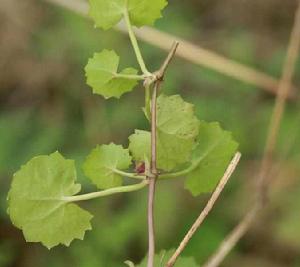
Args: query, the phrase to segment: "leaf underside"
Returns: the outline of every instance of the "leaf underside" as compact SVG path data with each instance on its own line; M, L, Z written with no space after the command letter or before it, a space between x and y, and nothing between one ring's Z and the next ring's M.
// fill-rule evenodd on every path
M75 184L76 176L75 166L73 161L64 159L57 151L49 156L39 156L32 159L25 165L14 175L11 187L8 196L8 212L14 225L22 230L27 242L40 242L49 249L59 244L63 244L67 246L75 239L83 239L86 230L90 230L91 226L90 222L92 215L75 204L69 203L63 200L64 197L71 196L79 192L81 187L79 184Z

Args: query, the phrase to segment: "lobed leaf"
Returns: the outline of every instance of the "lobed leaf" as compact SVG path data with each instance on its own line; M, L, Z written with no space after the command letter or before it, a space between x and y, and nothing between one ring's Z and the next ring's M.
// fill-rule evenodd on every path
M87 79L87 84L92 87L94 94L98 94L103 96L107 99L112 97L119 98L125 93L133 90L134 86L137 84L137 80L133 79L119 78L117 74L119 63L119 57L114 51L104 50L102 52L94 54L93 58L90 58L86 67L85 66L85 71ZM127 68L120 72L120 74L134 75L137 74L137 70L131 68Z
M116 145L112 143L111 144L98 146L90 152L83 165L83 169L86 176L90 178L93 183L100 189L106 189L122 185L122 177L114 172L115 169L122 170L128 169L131 164L132 159L129 153L128 149L124 149L121 145Z
M218 123L213 123L201 122L199 131L197 148L193 151L192 158L193 163L198 162L197 168L187 175L185 186L194 196L204 193L211 192L216 186L219 181L222 177L233 156L237 150L238 144L233 139L231 133L222 129Z
M139 27L146 25L153 25L156 20L162 17L161 11L166 7L168 3L167 0L128 0L128 6L129 14L132 24Z
M95 22L96 27L99 27L105 30L109 29L117 24L123 18L126 8L132 24L139 27L145 25L152 25L156 20L162 16L161 12L167 4L166 0L106 0L89 0L90 5L90 9L89 14Z
M72 196L79 192L81 187L80 184L75 184L76 176L76 172L73 160L66 160L58 151L48 156L39 156L32 159L27 163L14 175L11 188L8 194L8 213L14 225L22 230L27 242L41 242L49 249L59 244L63 244L67 246L75 239L83 239L86 230L90 230L91 226L90 221L93 215L74 204L64 201L64 197Z
M179 95L167 96L162 94L158 97L157 102L157 164L158 168L166 171L170 171L191 160L191 153L196 143L196 138L199 132L199 121L194 114L194 106L191 104L184 101ZM150 159L150 152L151 136L150 132L136 130L134 134L129 137L130 144L129 147L135 161L144 161L145 155Z
M194 139L198 135L199 129L199 121L194 113L194 105L186 102L182 99L180 95L176 95L168 96L161 94L157 100L157 128L162 132L168 134L173 135L179 138L188 139Z
M106 30L116 25L122 18L124 13L125 7L125 0L89 0L90 7L89 14L95 22L95 26L99 27L105 30Z
M175 250L171 250L167 251L163 251L158 254L155 255L154 262L154 266L157 267L162 267L166 266L166 264L169 258L173 255L174 251ZM198 267L198 265L195 260L194 258L190 257L179 256L177 260L175 266L178 267ZM147 267L147 257L145 257L142 262L138 265L135 267Z

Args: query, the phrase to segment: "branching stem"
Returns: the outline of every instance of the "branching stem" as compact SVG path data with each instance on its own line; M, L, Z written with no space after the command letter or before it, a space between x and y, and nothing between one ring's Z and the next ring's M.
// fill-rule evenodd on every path
M154 215L154 207L155 189L156 181L158 177L157 164L157 109L157 95L164 77L165 72L170 62L175 54L176 50L178 46L178 42L175 42L172 47L166 59L159 70L154 73L155 77L154 85L152 94L151 107L151 156L150 173L147 178L148 178L149 182L148 207L148 260L147 267L154 267L155 245ZM149 89L151 84L152 80L148 81L145 81L145 87ZM146 98L146 104L148 104L148 100Z

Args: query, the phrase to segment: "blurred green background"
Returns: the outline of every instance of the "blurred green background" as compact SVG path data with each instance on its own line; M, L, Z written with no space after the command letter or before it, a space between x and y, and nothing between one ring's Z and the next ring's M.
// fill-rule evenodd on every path
M89 57L95 52L107 48L114 48L121 55L121 65L137 65L127 36L115 31L104 32L94 28L92 22L73 13L51 5L41 0L0 0L0 267L56 267L60 266L87 267L119 267L127 259L138 262L144 257L147 247L146 208L146 191L95 200L82 204L95 215L93 222L93 230L87 233L84 241L75 240L69 248L57 247L50 251L38 244L26 243L20 231L13 227L6 213L6 197L13 173L34 155L45 154L58 150L67 157L76 159L79 178L86 192L96 190L82 174L81 163L91 148L98 144L113 142L128 145L127 138L135 128L146 128L147 124L141 111L143 104L143 89L139 88L118 100L105 100L99 96L94 96L86 85L83 69ZM163 90L169 94L180 93L184 99L195 104L197 116L208 121L219 121L225 129L232 131L240 146L243 157L240 165L214 210L183 253L195 257L200 266L245 213L251 202L255 188L255 176L263 148L274 97L260 89L182 60L177 58L169 68ZM184 38L233 59L279 78L297 3L297 0L192 0L188 1L170 0L163 18L156 23L157 28ZM300 266L300 102L292 99L288 104L279 138L273 177L274 181L271 197L272 203L235 250L231 253L222 266L257 267ZM195 219L208 199L207 194L194 199L183 188L182 180L159 182L156 206L157 250L174 248ZM141 47L148 65L153 70L159 66L166 53L141 41ZM300 85L300 61L298 60L294 84Z

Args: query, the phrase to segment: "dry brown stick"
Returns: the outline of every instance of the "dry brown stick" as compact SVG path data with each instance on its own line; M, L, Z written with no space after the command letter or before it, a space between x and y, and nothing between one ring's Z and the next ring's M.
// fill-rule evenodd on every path
M166 267L173 267L177 259L189 242L192 237L198 229L200 227L207 216L212 209L215 203L219 197L224 188L235 169L240 159L241 155L238 151L235 155L231 162L227 168L223 176L215 190L211 196L207 204L201 213L181 242L179 246L171 257L168 261L166 265Z
M240 63L236 62L214 52L201 47L185 40L164 32L148 27L144 27L140 29L136 29L135 34L139 39L162 49L168 51L170 45L174 39L179 41L181 45L177 53L178 56L195 64L206 67L223 74L244 82L252 84L273 94L276 94L279 81L271 76ZM82 0L44 0L50 3L52 3L73 11L81 15L86 16L88 12L88 3ZM124 24L119 24L116 28L120 31L127 34L127 30Z
M271 166L272 156L275 149L277 137L280 127L286 104L287 95L291 87L292 78L295 70L295 63L299 51L300 41L300 1L298 1L298 7L296 13L294 24L291 34L282 76L279 86L278 93L275 104L269 129L268 135L261 166L258 177L258 197L254 206L236 227L232 231L222 243L216 252L207 262L204 266L207 267L217 267L249 229L255 220L261 208L265 205L269 186L269 178L268 173Z
M261 166L259 176L259 181L258 185L261 190L262 198L265 198L267 193L268 175L267 175L270 169L273 155L276 146L277 138L281 124L286 105L286 101L290 92L292 88L292 79L295 71L295 67L300 45L300 1L298 1L298 8L296 12L294 25L292 30L286 58L283 68L282 77L279 84L278 93L272 115L270 124L265 148Z

